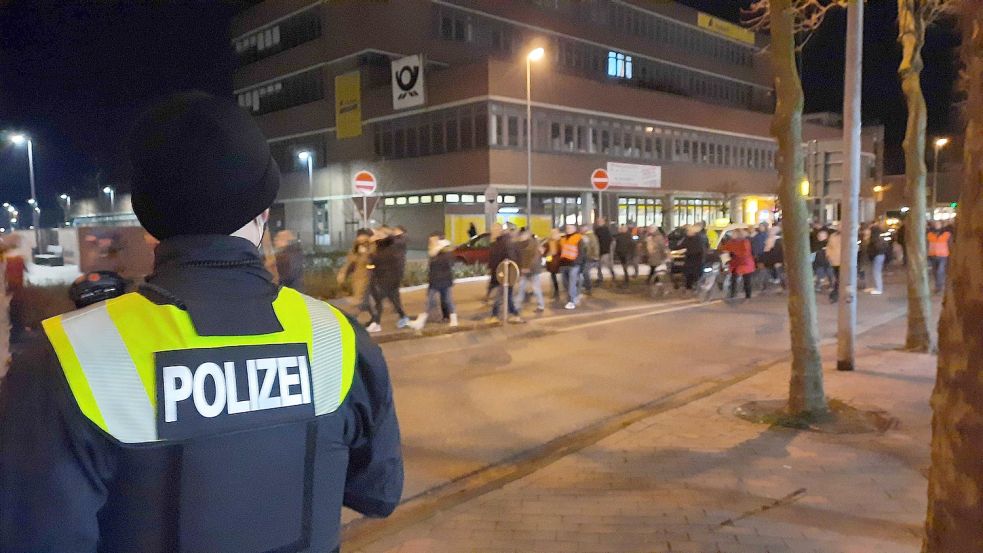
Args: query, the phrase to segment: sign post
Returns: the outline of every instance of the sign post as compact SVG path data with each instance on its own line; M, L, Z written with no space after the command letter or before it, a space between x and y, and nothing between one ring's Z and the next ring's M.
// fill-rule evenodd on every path
M510 290L518 280L520 276L520 270L518 265L512 260L506 259L499 263L496 269L496 275L503 290L503 299L501 317L502 317L503 325L507 325L509 313L509 306Z
M362 198L362 204L363 228L368 228L368 221L369 217L368 206L368 197L373 195L377 189L377 181L375 175L369 171L362 170L355 173L352 179L353 189L354 195Z
M609 179L607 171L604 169L599 168L592 171L590 180L593 189L598 192L598 213L599 217L603 217L603 191L607 189L609 185Z

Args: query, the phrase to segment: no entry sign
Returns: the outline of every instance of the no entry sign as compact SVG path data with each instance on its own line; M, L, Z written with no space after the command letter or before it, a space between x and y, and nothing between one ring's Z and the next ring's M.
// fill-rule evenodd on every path
M590 178L593 189L600 192L606 190L609 185L609 178L606 170L598 168L593 171Z
M377 188L377 180L373 173L363 170L355 173L352 180L354 193L355 195L364 197L373 195Z

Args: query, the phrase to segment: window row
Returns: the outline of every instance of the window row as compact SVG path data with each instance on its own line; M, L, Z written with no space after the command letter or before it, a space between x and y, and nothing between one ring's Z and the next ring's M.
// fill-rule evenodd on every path
M245 90L237 94L237 99L240 106L246 108L254 115L259 115L319 100L324 99L323 80L321 69L313 69L302 73L281 79L275 82Z
M748 139L707 132L693 131L608 118L576 115L552 110L533 110L533 151L544 152L599 154L605 156L757 169L773 169L775 161L775 145L769 141ZM507 104L491 104L489 123L489 144L495 147L524 148L526 143L526 120L523 106Z
M771 106L759 101L750 85L657 60L605 49L586 42L566 37L554 36L546 48L558 70L595 80L618 79L626 84L686 96L694 97L747 109L768 110ZM439 5L436 9L437 36L443 39L467 43L479 51L512 59L514 53L534 37L528 32L509 23Z
M374 124L374 143L376 155L385 159L396 159L441 154L476 148L487 148L489 139L487 107L483 104L472 104L403 118Z
M247 65L279 52L299 45L315 39L321 36L321 26L320 13L316 5L313 9L309 9L294 15L276 24L252 32L238 39L233 43L240 65Z
M581 22L608 27L619 35L630 34L663 44L671 44L682 49L731 64L736 64L751 67L754 62L754 48L750 45L745 45L720 37L686 24L621 3L608 0L530 0L532 4L544 9L556 11Z
M393 196L385 197L383 201L384 205L388 207L396 207L440 203L471 203L484 204L486 199L485 194L459 193L447 193L445 194L420 195L400 196ZM497 201L499 205L517 204L517 197L514 195L497 195Z
M681 49L715 59L730 64L752 66L754 62L753 48L749 45L744 46L730 40L715 36L708 32L621 4L609 2L612 19L612 27L619 33L631 34L665 44L670 44Z

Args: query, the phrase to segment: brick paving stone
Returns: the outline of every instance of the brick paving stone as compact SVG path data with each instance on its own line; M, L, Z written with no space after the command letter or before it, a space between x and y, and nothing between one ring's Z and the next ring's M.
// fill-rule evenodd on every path
M920 542L918 534L925 510L926 483L921 471L927 465L930 415L928 401L934 376L933 357L866 348L866 344L896 343L904 333L904 319L877 328L859 338L858 371L846 374L831 370L826 373L827 394L832 398L856 397L858 406L882 408L902 423L884 435L843 436L769 428L732 417L726 410L750 399L783 398L787 388L787 367L775 367L713 395L643 420L524 478L388 536L362 549L364 553L410 553L448 551L584 552L761 553L917 553ZM761 510L802 487L807 491L789 502ZM735 520L734 525L720 526L727 519ZM832 358L830 348L824 348L825 357Z

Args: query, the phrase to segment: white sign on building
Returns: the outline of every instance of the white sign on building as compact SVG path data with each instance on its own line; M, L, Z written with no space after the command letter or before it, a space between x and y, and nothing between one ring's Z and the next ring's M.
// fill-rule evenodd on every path
M610 187L631 188L661 188L661 166L635 164L612 162L607 162L607 170Z
M418 54L402 58L391 63L392 73L392 87L393 109L398 110L418 106L425 105L424 66L423 56Z

